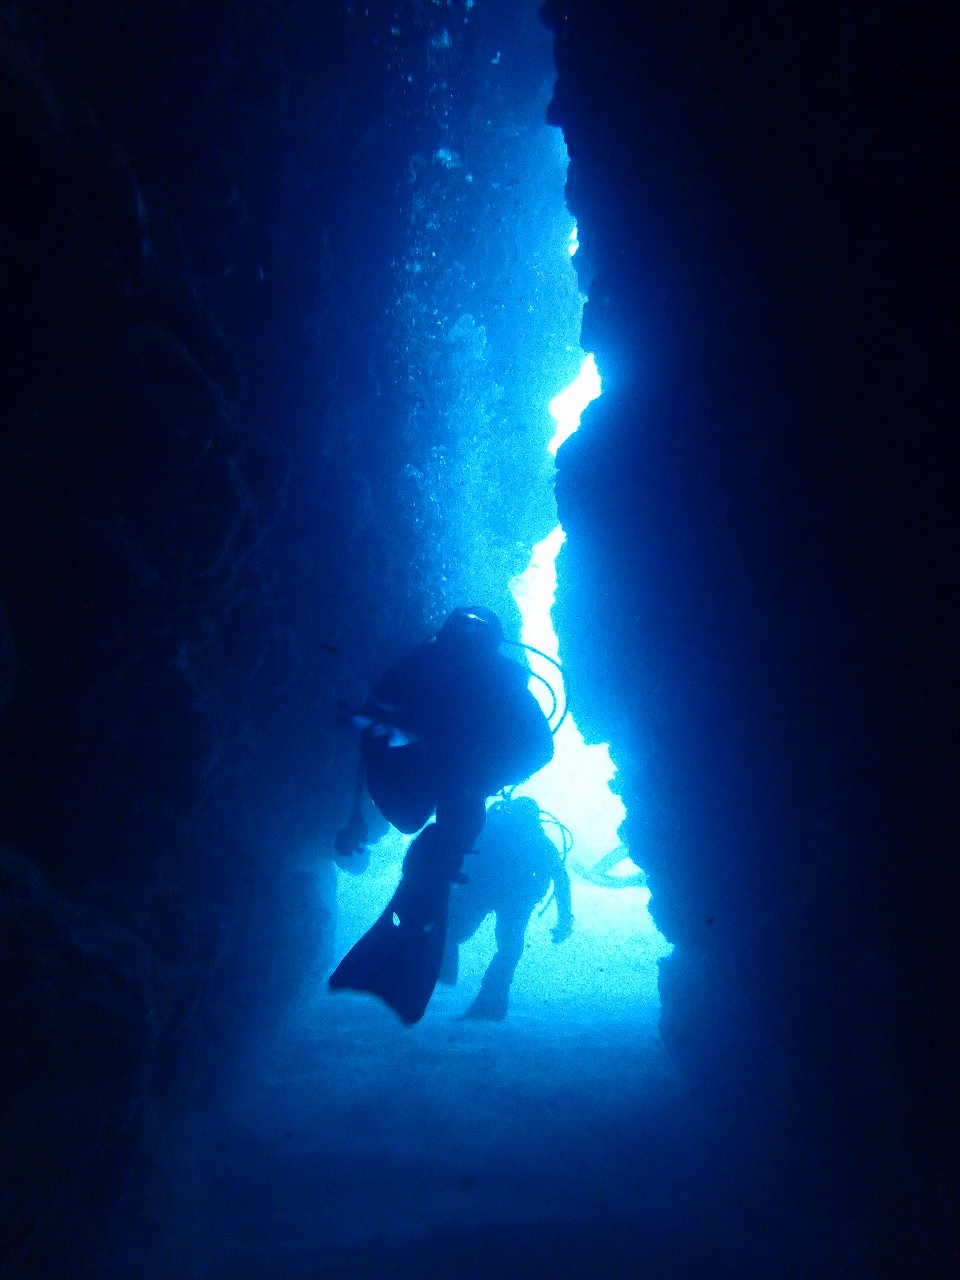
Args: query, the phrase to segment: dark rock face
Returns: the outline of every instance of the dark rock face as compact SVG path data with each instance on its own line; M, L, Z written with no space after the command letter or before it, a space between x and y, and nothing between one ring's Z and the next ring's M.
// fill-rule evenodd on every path
M0 1036L15 1048L2 1095L5 1170L21 1169L20 1185L0 1198L0 1269L6 1275L103 1275L110 1213L132 1169L146 1181L179 1108L214 1091L245 1045L264 1035L332 945L332 839L353 794L354 742L335 728L336 699L359 700L382 668L466 595L504 606L507 580L553 521L544 443L517 428L542 388L532 385L557 333L527 334L533 302L548 313L557 289L541 262L556 242L534 206L521 213L506 256L499 240L531 147L542 146L546 85L509 92L482 79L499 49L487 24L471 21L452 43L440 7L415 5L398 21L395 5L79 4L43 0L6 7L0 21L0 747L0 843L12 850L2 872Z
M324 837L334 830L351 773L350 744L337 738L332 714L336 693L364 685L368 639L348 628L357 598L338 588L332 529L352 495L332 477L313 499L332 508L292 568L279 570L276 528L291 448L238 410L244 384L238 347L212 317L213 294L191 260L198 236L178 238L176 215L143 194L128 157L104 126L115 85L103 72L100 119L89 109L98 92L76 26L21 12L0 30L0 129L5 139L0 209L2 231L0 513L0 834L9 849L2 885L0 1033L4 1041L2 1259L4 1275L97 1274L106 1218L139 1151L145 1126L157 1131L170 1109L216 1087L225 1062L283 1010L305 972L330 946L332 868L317 858ZM419 613L388 586L377 603L401 621ZM294 615L288 602L302 591L311 601Z
M57 1215L64 1212L72 1221L77 1255L96 1251L101 1214L107 1209L135 1151L140 1123L154 1081L159 1054L161 992L154 980L149 947L141 934L121 930L104 911L75 905L53 891L28 861L4 850L0 864L0 971L3 983L2 1023L5 1048L2 1078L5 1165L3 1207L5 1267L15 1258L30 1257L33 1274L54 1273L64 1248ZM76 1186L83 1186L84 1214L76 1215Z
M950 1063L946 978L956 967L953 898L956 820L956 486L957 334L951 209L955 208L955 21L944 5L923 14L853 4L822 13L791 5L626 6L548 3L559 73L550 117L563 128L571 158L567 197L579 224L581 281L589 290L582 345L596 351L607 392L559 456L558 505L570 541L563 560L561 638L593 732L614 742L630 813L629 843L649 873L657 922L678 949L663 965L664 1037L685 1069L706 1089L736 1076L760 1097L772 1078L788 1082L839 1179L863 1263L886 1275L938 1274L950 1264L945 1235Z

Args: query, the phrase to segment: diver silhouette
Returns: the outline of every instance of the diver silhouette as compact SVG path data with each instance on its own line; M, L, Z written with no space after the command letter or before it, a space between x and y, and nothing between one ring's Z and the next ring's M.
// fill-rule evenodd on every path
M553 884L557 906L557 922L551 933L555 944L566 940L572 929L570 881L560 853L541 825L541 810L534 799L521 797L498 802L488 810L486 827L468 864L469 878L463 885L455 886L451 897L446 945L438 981L450 986L457 982L460 945L472 938L489 914L496 915L496 951L484 975L478 995L463 1016L472 1019L502 1021L507 1017L510 987L524 949L526 929L536 905L545 898Z
M397 891L378 920L346 955L329 979L330 988L362 991L377 995L410 1026L421 1018L436 985L443 956L451 882L461 880L463 858L484 827L487 798L525 780L553 759L553 740L548 720L527 687L530 672L499 652L504 635L499 618L491 610L478 606L454 610L436 635L400 659L384 673L352 722L362 730L362 771L371 799L386 819L405 834L420 833L407 850ZM360 779L351 823L337 837L337 851L348 859L351 847L361 849L365 837L359 804Z

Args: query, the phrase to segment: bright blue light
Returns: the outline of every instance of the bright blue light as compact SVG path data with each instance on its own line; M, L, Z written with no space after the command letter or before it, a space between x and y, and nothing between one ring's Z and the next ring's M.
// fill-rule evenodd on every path
M574 835L580 860L591 864L620 844L618 829L627 813L620 798L610 791L609 785L616 772L606 744L587 746L572 715L568 715L555 737L554 761L519 790L534 796L543 807L561 819ZM521 640L558 659L560 646L550 617L557 587L556 558L566 536L559 524L548 537L534 547L527 570L511 582L511 592L522 615ZM535 654L528 654L531 669L549 683L556 692L561 706L566 705L562 677L556 668ZM539 679L531 679L529 687L547 712L552 702Z
M555 456L560 446L579 428L582 414L588 404L599 397L602 391L601 381L593 354L587 354L577 377L549 403L548 409L557 424L556 430L547 447L549 452Z
M629 1016L634 1026L645 1016L652 1024L658 1013L657 960L671 949L648 914L650 894L619 835L627 810L614 790L616 770L607 744L586 744L572 716L566 718L555 736L555 760L516 791L529 796L571 830L575 842L568 859L575 926L571 937L558 946L550 938L557 911L551 904L534 912L527 930L527 947L513 984L512 1008L529 1013L547 1008L563 1013L573 1004L590 1016L600 1009L613 1016ZM560 525L532 549L528 567L509 584L520 612L522 640L559 660L559 645L551 616L557 588L556 558L567 536ZM409 838L393 832L380 841L361 887L356 877L340 877L340 945L344 948L373 922L394 890ZM594 355L583 353L578 375L548 403L557 427L547 447L552 456L579 427L584 409L603 391ZM474 995L495 947L493 917L460 952L460 982L455 992L440 991L433 1001L433 1016L448 1016ZM557 214L556 269L570 273L571 314L562 317L558 355L566 377L580 317L572 259L579 249L578 229L567 216ZM531 667L556 691L561 709L566 704L561 675L552 664L530 654ZM550 130L546 137L559 166L557 188L560 201L567 157L560 130ZM436 169L455 169L461 157L443 148L433 155ZM529 685L546 713L552 712L552 698L538 679ZM563 379L545 369L543 400ZM560 844L556 829L547 823L544 830ZM595 662L606 660L598 645Z
M618 833L627 812L621 799L609 787L617 772L607 744L587 745L572 715L568 715L555 736L555 760L518 789L516 794L529 795L570 829L575 843L569 861L575 931L560 947L551 945L548 934L553 912L532 920L528 930L529 946L514 983L515 993L542 1000L546 991L553 1005L565 999L577 1004L657 1008L656 960L671 949L649 916L650 891L623 870L636 871ZM534 547L527 569L509 584L521 615L521 640L558 660L559 644L550 615L557 591L556 558L567 536L558 524L548 537ZM531 670L550 682L562 707L566 702L561 673L537 654L528 654ZM615 858L620 855L607 870L625 883L616 888L594 883L576 871L578 864L588 872L602 860ZM547 713L553 703L540 681L532 677L529 687ZM479 981L480 968L469 977Z

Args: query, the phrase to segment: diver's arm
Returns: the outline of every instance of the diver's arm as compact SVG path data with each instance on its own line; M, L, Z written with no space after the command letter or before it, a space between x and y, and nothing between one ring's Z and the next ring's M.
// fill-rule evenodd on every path
M418 708L423 707L431 691L429 651L427 646L420 646L402 657L384 672L360 708L359 717L370 722L357 725L378 737L385 736L383 730L399 730L414 740L420 735L417 731ZM403 745L392 741L389 745Z
M553 869L553 878L557 907L557 921L551 935L555 943L563 942L570 935L574 924L571 907L571 890L569 877L561 859L557 855Z

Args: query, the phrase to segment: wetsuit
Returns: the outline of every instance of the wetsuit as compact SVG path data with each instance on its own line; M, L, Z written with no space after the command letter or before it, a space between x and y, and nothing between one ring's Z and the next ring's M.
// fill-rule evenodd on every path
M527 687L529 672L494 649L480 649L445 639L442 633L399 660L381 678L361 711L375 721L387 721L413 740L404 745L389 745L389 738L366 731L363 746L368 790L376 806L395 827L408 834L419 830L436 810L438 821L465 852L483 828L486 799L504 787L525 780L551 760L554 745L545 716Z
M489 913L496 914L496 951L483 978L480 992L467 1013L468 1017L496 1020L506 1018L510 986L524 949L526 930L534 909L554 884L557 898L557 925L554 931L555 942L568 936L572 922L569 878L557 848L542 829L538 805L530 799L518 799L492 808L475 853L466 859L467 882L454 888L450 904L446 946L439 981L452 986L457 980L459 946L473 937Z
M363 753L367 787L374 802L391 824L407 834L425 827L408 849L398 889L378 920L346 955L329 979L330 988L368 992L381 998L409 1025L421 1018L438 979L443 955L451 881L458 880L463 859L484 826L486 799L504 787L525 780L551 760L554 746L547 718L527 688L528 671L500 654L496 643L486 642L483 631L467 635L445 627L437 636L399 660L381 678L360 713L364 723ZM435 811L437 821L423 827Z

